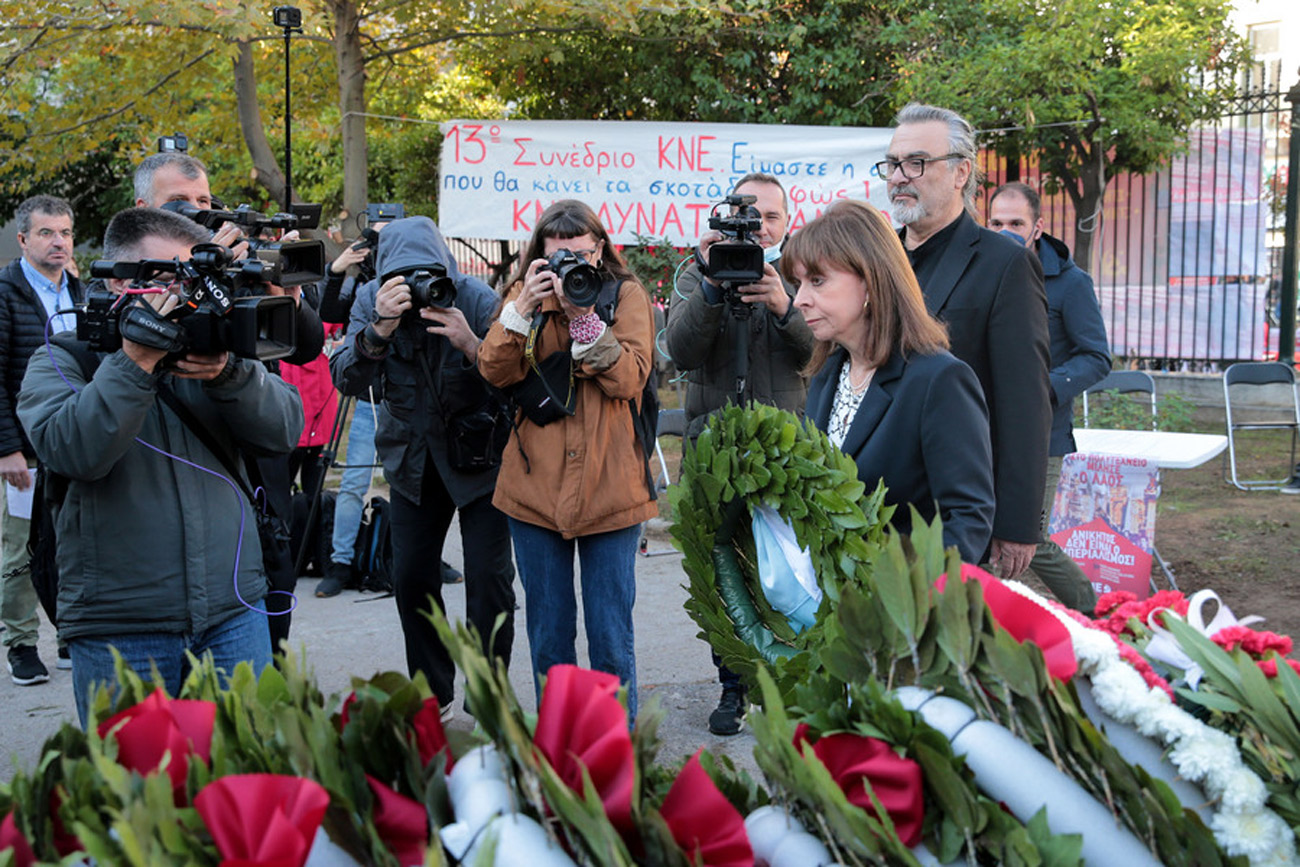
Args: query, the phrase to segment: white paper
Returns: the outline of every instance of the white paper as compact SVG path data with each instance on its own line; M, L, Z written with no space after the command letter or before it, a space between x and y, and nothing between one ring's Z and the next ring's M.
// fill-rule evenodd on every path
M30 520L32 512L34 489L34 477L31 470L28 470L29 484L26 490L20 490L11 483L5 482L7 503L10 516Z

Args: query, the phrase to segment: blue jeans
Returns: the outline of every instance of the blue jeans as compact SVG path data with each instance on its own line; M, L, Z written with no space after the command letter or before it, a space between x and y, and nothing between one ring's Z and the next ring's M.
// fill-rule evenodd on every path
M248 661L257 676L272 662L268 618L263 610L245 610L228 620L197 634L185 633L134 633L77 637L68 641L72 664L73 685L79 719L83 728L87 727L91 690L105 684L113 692L117 681L110 647L116 648L131 669L147 681L151 676L151 667L156 666L168 694L176 697L190 670L185 651L200 657L210 653L217 668L229 675L239 662Z
M355 544L375 464L375 414L377 407L367 401L357 399L354 404L346 451L345 464L335 506L331 561L350 565L353 559Z
M554 664L576 664L576 602L574 590L574 550L576 545L580 566L584 619L591 668L614 674L628 687L629 716L635 720L637 697L633 618L635 595L635 559L641 526L565 540L560 533L511 518L509 522L520 579L525 593L527 627L536 686L540 703L540 679Z

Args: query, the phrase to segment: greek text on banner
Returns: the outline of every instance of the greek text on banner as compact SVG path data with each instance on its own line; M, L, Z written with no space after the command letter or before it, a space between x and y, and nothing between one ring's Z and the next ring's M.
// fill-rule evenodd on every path
M866 200L888 213L885 181L875 176L870 167L885 156L891 129L842 127L595 121L498 121L456 120L442 123L439 223L446 234L457 237L521 239L529 236L541 212L555 200L575 197L594 208L616 243L636 243L638 235L692 247L708 226L708 214L740 178L754 171L778 176L790 200L791 230L798 230L838 197Z

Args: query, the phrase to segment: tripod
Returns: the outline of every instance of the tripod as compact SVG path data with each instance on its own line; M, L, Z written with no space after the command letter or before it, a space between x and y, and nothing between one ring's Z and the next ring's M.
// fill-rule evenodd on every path
M350 411L357 402L356 396L344 395L340 401L330 438L322 450L318 459L321 470L316 475L316 483L313 490L309 492L311 499L306 525L308 529L314 526L319 516L321 494L327 472L330 468L347 469L355 466L345 463L340 463L337 458ZM296 575L301 573L305 565L310 547L307 543L309 534L305 533L303 543L297 553L294 566ZM379 464L373 463L366 465L354 465L360 467L368 466L373 470ZM323 532L325 528L320 528L317 532Z

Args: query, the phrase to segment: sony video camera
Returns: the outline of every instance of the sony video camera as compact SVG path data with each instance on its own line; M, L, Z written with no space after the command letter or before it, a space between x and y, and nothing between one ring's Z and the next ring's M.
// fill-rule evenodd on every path
M582 258L568 249L561 249L554 252L548 259L546 265L537 270L554 272L561 282L564 296L576 307L589 307L595 304L603 282L597 269Z
M752 236L763 228L761 216L753 206L757 196L732 194L716 205L708 222L709 228L720 232L728 239L711 245L708 252L708 275L713 281L726 287L742 286L759 282L764 274L764 258L762 246ZM716 211L723 206L730 206L734 212L727 216L717 216Z
M92 278L131 280L133 288L164 288L179 295L182 303L164 317L150 306L136 303L130 295L116 295L103 289L89 292L84 308L77 310L77 336L98 351L112 351L121 347L123 338L169 353L169 358L178 358L188 353L215 355L224 352L263 361L283 358L293 353L296 343L296 311L293 297L260 295L274 268L258 258L232 263L232 251L218 244L199 244L192 249L190 260L95 261L91 267Z
M265 230L284 230L307 228L298 214L277 213L270 216L254 211L246 204L232 210L200 209L182 201L167 202L163 207L188 218L214 232L224 223L233 223L241 227L249 238L250 257L255 257L267 266L262 280L283 287L299 286L318 282L325 277L326 260L323 242L314 240L302 240L287 242L264 241L258 237Z

